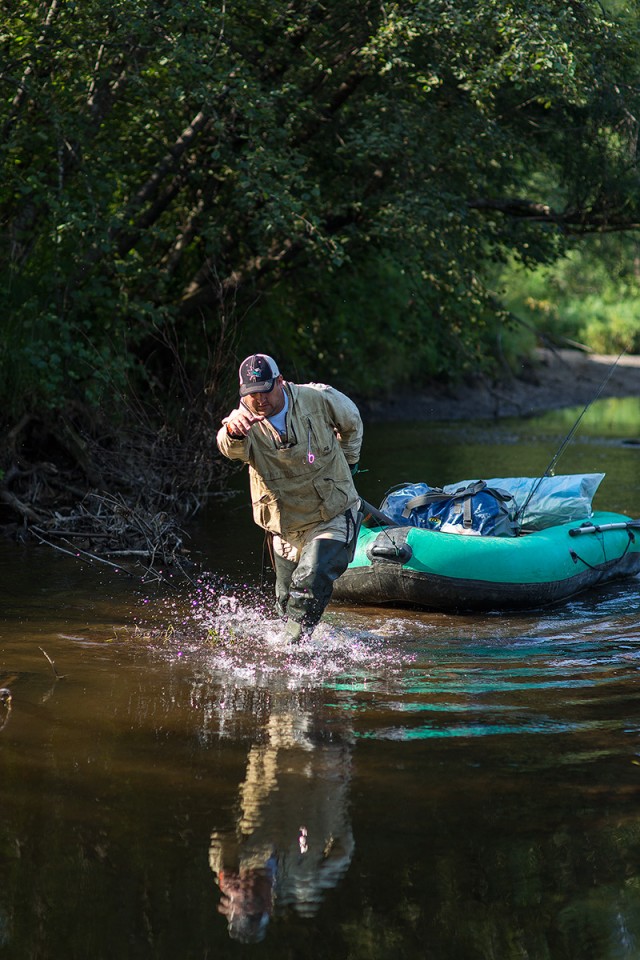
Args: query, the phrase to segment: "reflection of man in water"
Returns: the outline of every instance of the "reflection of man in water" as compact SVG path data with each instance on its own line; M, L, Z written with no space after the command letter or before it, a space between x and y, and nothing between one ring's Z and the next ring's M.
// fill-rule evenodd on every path
M210 863L221 892L220 910L227 918L230 936L244 942L258 942L264 938L270 916L291 906L301 916L312 916L319 908L324 891L335 887L348 868L354 846L347 808L350 773L350 744L340 740L312 741L309 714L296 713L271 714L266 727L267 742L250 748L246 776L240 788L239 811L235 831L226 833L214 831L211 838Z
M220 867L217 873L218 862L221 852L217 847L219 837L213 837L210 852L211 867L217 874L217 880L221 893L219 911L227 917L229 934L233 938L245 943L260 942L264 937L273 907L273 885L275 877L275 861L272 857L265 868L241 867L231 871Z

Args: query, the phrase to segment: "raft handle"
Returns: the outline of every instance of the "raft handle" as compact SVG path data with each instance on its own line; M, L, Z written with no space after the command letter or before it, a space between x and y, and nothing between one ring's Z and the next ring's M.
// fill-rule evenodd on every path
M377 543L373 544L368 552L371 560L382 559L404 564L412 558L412 550L408 543L404 543L397 545L393 543Z
M587 522L576 528L573 528L568 531L571 537L576 537L584 534L605 532L611 530L626 530L631 534L631 529L640 529L640 520L629 520L629 521L600 524L595 524Z

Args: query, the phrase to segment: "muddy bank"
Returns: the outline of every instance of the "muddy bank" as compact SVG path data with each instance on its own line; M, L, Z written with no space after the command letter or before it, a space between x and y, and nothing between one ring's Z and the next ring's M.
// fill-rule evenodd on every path
M589 354L576 350L559 350L539 349L517 376L499 383L484 379L454 387L435 387L415 392L405 392L360 404L364 420L372 421L491 419L506 417L526 417L551 409L585 405L599 393L599 397L640 396L640 356L616 356Z

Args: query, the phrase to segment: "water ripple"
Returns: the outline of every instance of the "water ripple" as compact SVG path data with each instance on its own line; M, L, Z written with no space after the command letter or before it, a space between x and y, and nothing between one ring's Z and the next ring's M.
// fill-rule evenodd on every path
M552 611L524 615L459 617L415 611L331 608L309 641L293 647L286 642L282 622L272 614L271 599L245 585L234 585L204 578L186 604L169 601L163 614L172 624L155 650L160 656L191 665L202 680L203 702L219 691L221 703L229 689L275 693L324 691L324 699L357 722L358 738L402 741L546 734L633 735L628 713L637 703L637 672L640 661L640 631L637 614L615 593L600 600L582 600Z

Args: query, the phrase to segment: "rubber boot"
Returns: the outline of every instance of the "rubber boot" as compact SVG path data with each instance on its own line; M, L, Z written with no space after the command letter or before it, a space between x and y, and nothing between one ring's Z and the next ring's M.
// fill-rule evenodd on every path
M320 620L331 597L334 582L344 571L349 564L351 544L336 540L324 539L315 539L303 548L299 561L290 582L289 597L286 610L288 619L286 633L291 643L298 643L302 637L308 637Z
M276 597L276 611L279 616L285 617L287 613L287 609L291 580L297 565L294 561L288 560L274 552L273 557L276 579L275 589Z

